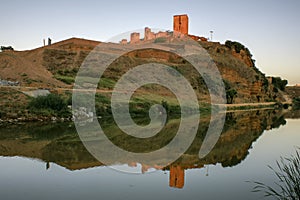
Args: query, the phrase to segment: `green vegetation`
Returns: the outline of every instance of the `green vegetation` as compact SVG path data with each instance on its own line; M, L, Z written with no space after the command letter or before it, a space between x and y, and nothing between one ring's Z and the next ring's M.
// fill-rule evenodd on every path
M282 91L285 91L285 88L288 83L288 82L287 80L283 80L279 77L272 77L272 83L274 87L274 88L279 89Z
M225 46L231 49L233 49L237 52L235 53L240 53L241 50L247 51L245 52L248 53L252 58L252 56L248 48L245 47L245 46L238 42L234 41L227 40L225 43Z
M100 94L96 94L95 97L95 107L97 116L110 116L112 113L110 103L110 98L107 96Z
M164 108L167 114L168 112L169 114L170 109L169 111L170 107L169 109L169 103L168 105L167 101L162 100L161 104Z
M74 83L75 81L75 79L73 77L60 75L56 74L58 75L54 75L54 79L55 77L56 79L61 81L67 84L69 84L69 85Z
M300 109L300 97L297 97L293 98L293 109L298 110Z
M224 79L224 83L226 92L226 96L227 102L228 104L232 104L234 100L234 99L237 95L237 91L233 88L231 86L229 82L225 80Z
M268 197L272 197L276 199L283 200L293 200L300 199L300 158L299 151L296 151L296 155L293 155L289 158L282 158L281 156L280 162L278 161L276 162L278 170L276 170L270 166L269 167L273 172L278 180L278 182L275 182L276 186L276 187L269 186L263 183L259 182L255 182L256 186L254 188L253 192L264 192L265 196Z
M154 41L154 43L162 43L166 42L167 39L163 37L159 37L161 38L156 38Z
M1 47L1 51L10 50L15 50L11 47L13 46L6 46L8 47L2 46Z
M54 94L50 94L46 96L40 96L36 98L33 98L29 103L28 107L30 110L31 111L36 114L40 114L46 116L59 116L66 117L70 115L70 113L68 109L66 101L61 97L58 95Z
M227 102L228 104L232 104L235 97L236 97L237 93L238 92L234 89L229 89L227 90L226 91L226 96Z
M104 88L113 89L116 83L114 80L108 78L102 77L104 78L101 78L98 84L98 88Z

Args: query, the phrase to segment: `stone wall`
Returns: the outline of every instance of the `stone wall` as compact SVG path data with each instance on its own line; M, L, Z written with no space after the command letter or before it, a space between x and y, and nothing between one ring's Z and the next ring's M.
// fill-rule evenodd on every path
M131 37L130 44L135 44L140 42L140 33L134 32L135 33L131 33Z
M145 29L145 35L144 39L145 41L155 39L155 33L151 31L151 29L147 27Z
M128 43L127 39L123 39L119 42L122 44L127 44Z

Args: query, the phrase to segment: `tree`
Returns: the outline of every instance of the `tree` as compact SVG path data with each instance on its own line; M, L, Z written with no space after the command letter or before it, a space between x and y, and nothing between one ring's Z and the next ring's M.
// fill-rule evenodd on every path
M232 104L234 99L237 95L237 91L233 88L231 87L230 83L226 80L224 80L224 82L226 94L227 103L230 104Z
M11 46L5 47L6 46L1 46L1 51L10 50L14 51L12 50L14 50Z
M226 96L227 102L228 104L232 104L234 99L237 95L237 91L236 90L231 88L232 89L226 90Z

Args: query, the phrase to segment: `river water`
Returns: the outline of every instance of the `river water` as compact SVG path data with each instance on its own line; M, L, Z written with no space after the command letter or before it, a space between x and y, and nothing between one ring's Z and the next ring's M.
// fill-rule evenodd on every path
M222 134L213 150L203 159L198 159L198 153L207 128L207 120L203 119L195 139L188 151L176 161L169 165L161 168L142 164L131 158L121 158L112 166L106 166L96 159L87 151L77 135L74 123L31 123L2 126L0 130L0 199L6 200L27 199L33 200L37 199L66 200L85 199L89 200L98 199L152 199L245 199L254 200L263 198L263 193L253 193L252 189L254 185L251 181L259 181L271 185L277 179L267 165L275 166L280 156L287 157L294 153L300 145L300 120L296 114L270 110L260 111L227 113L226 122ZM132 138L128 138L118 131L113 123L103 122L104 131L113 142L125 149L135 151L156 148L166 145L172 138L178 127L179 120L170 119L165 130L165 134L161 134L152 140L140 144ZM133 168L144 172L139 175L117 171L113 168L123 169ZM161 140L159 146L153 144Z

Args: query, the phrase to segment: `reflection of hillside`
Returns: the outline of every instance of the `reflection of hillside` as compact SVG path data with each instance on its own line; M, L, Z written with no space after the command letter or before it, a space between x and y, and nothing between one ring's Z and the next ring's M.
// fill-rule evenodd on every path
M220 138L213 150L203 159L199 159L198 155L201 144L205 136L209 119L208 117L201 119L200 127L195 140L187 152L171 165L163 169L170 170L170 186L181 188L184 186L184 170L194 168L201 168L205 165L212 164L221 163L223 167L236 165L246 158L249 149L254 141L260 137L264 130L276 128L285 123L280 111L271 111L256 111L250 112L228 113L226 117L226 123ZM52 162L72 170L87 168L97 166L103 165L93 157L85 148L79 139L73 124L62 123L64 124L51 124L45 125L37 124L19 125L8 127L0 128L0 156L22 156L40 159L48 163ZM114 125L105 124L104 130L109 138L116 144L125 149L130 149L134 145L134 151L143 150L151 150L160 148L166 145L171 140L178 128L179 120L170 120L163 132L145 142L140 143L136 140L125 135ZM128 158L120 158L119 163L126 163L130 166L134 166L138 161ZM150 167L161 168L158 166L145 166L142 167L145 172Z
M300 109L296 110L295 110L288 112L284 115L286 117L284 118L293 119L299 119L300 117Z
M281 125L284 125L286 122L282 116L280 111L256 111L254 112L227 113L226 122L222 134L214 148L204 159L199 159L198 154L201 143L201 137L204 133L200 131L198 137L191 146L189 150L179 159L170 166L169 166L164 169L170 170L170 186L182 188L184 183L184 172L185 169L200 168L204 167L205 165L221 163L222 167L235 166L245 159L249 152L248 151L251 147L253 142L257 140L262 134L266 130L273 128L277 128ZM179 177L183 180L178 180Z

